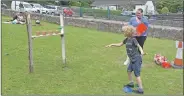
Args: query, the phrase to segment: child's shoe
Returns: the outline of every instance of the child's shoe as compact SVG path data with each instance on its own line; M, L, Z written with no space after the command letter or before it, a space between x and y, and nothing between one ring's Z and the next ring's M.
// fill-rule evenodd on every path
M126 85L123 86L127 86L133 88L134 88L134 83L132 81L131 83L129 83Z
M144 93L143 89L139 88L137 89L139 90L135 90L135 93L140 94L144 94Z

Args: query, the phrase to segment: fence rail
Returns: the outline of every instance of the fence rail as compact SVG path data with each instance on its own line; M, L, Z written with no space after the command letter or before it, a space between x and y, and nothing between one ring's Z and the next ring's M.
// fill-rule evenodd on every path
M108 11L109 10L95 9L89 8L75 7L71 7L71 8L74 12L73 18L74 17L82 17L86 18L101 19L108 20L123 21L128 22L132 16L130 15L121 15L121 11L110 10ZM183 14L157 14L159 15L154 15L148 16L149 20L152 25L159 25L166 26L179 27L183 27Z

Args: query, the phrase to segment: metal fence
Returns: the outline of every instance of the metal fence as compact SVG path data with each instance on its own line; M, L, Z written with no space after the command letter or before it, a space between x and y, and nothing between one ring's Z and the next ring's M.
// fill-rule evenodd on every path
M77 16L86 18L103 19L108 20L123 21L128 22L132 16L133 15L121 15L122 11L112 10L110 10L106 9L108 10L96 9L89 8L75 7L71 7L71 8L74 12L76 17ZM156 15L151 15L146 17L148 17L151 24L154 25L168 26L177 27L183 27L183 14L160 14Z
M73 10L74 14L73 16L76 17L90 18L99 19L109 20L122 21L128 22L132 16L133 15L121 15L122 11L118 10L114 10L106 9L108 10L96 9L80 7L69 7ZM153 25L170 26L175 27L183 27L183 14L160 14L156 15L148 16L150 23Z
M70 8L74 11L75 15L75 16L86 17L98 19L103 19L114 20L121 21L119 20L124 21L128 21L126 20L132 17L130 16L123 16L121 15L121 11L119 10L112 10L114 11L110 10L96 9L89 8L77 7L72 7Z

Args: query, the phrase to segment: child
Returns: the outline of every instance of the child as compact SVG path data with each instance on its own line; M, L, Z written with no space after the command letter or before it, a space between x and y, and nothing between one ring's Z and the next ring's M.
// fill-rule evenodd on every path
M126 48L127 54L129 58L129 64L127 69L128 75L128 76L130 83L125 86L134 87L134 85L132 75L132 71L134 71L134 74L135 76L139 87L137 91L135 92L142 94L144 93L141 79L140 74L142 61L142 57L141 55L144 55L143 49L141 47L135 38L134 39L135 30L133 26L124 26L122 29L124 33L125 37L127 37L127 39L126 39L122 42L116 44L112 44L105 46L108 47L115 46L119 47L123 45L124 44L126 44ZM141 51L141 54L140 53Z
M106 46L106 47L110 47L114 46L119 47L124 46L122 45L126 44L127 38L125 38L122 42L118 43L111 44ZM125 62L124 61L124 65L126 65L130 63L130 60L128 56L127 57L127 58Z

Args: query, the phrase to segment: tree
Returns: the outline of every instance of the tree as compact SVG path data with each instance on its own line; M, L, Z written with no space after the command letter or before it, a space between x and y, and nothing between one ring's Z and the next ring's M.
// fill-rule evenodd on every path
M60 5L64 5L68 6L69 5L69 1L60 1L60 3L59 1Z
M167 7L171 13L175 13L178 12L178 11L183 9L183 0L160 0L156 1L156 8L159 13L163 13L160 11L165 7Z
M71 0L69 2L69 6L76 6L81 7L79 6L84 7L90 7L90 5L95 1L93 0L81 0L77 1Z
M167 7L163 7L165 8L162 8L161 12L162 14L166 14L169 13L169 9Z
M89 7L90 6L89 2L83 1L84 2L79 2L81 3L81 7Z
M76 6L80 7L81 5L82 4L78 1L69 1L69 6Z

